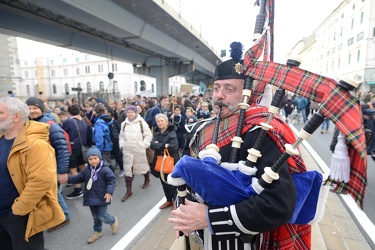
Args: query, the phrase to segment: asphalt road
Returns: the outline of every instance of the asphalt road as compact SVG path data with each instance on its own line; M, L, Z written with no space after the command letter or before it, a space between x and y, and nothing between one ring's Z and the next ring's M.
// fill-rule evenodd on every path
M82 250L91 249L98 249L102 250L106 249L110 249L125 235L164 197L161 184L159 180L151 176L151 185L146 189L141 189L144 180L144 176L136 176L133 185L133 196L124 203L120 201L126 190L123 177L117 177L117 184L112 203L108 208L109 213L119 218L119 231L117 235L112 235L110 226L103 223L103 237L99 239L93 244L88 244L87 240L93 231L93 221L89 207L83 206L83 198L79 198L71 200L65 199L70 210L72 222L68 225L54 232L50 233L44 232L45 240L45 248L51 250L73 250L78 249ZM64 197L72 191L73 187L63 188L62 193Z

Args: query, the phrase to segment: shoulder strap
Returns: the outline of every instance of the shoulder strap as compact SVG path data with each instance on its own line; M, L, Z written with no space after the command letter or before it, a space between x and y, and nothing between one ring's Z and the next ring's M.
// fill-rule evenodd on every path
M139 121L141 129L142 134L142 136L144 131L143 130L143 126L142 121Z
M82 140L79 128L77 121L76 122L75 118L72 118L76 126L78 133L79 139L82 147L83 145L84 147Z

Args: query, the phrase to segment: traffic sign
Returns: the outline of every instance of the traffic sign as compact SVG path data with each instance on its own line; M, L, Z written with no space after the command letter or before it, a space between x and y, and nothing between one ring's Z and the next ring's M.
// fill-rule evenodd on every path
M72 91L82 91L82 88L72 88Z

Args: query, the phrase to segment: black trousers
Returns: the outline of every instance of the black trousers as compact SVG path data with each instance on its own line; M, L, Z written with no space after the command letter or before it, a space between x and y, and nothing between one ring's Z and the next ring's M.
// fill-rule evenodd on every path
M38 233L29 238L27 243L24 238L25 236L26 227L28 219L28 216L22 216L14 215L13 213L9 213L9 214L1 218L0 219L0 249L3 250L44 250L44 239L43 232Z

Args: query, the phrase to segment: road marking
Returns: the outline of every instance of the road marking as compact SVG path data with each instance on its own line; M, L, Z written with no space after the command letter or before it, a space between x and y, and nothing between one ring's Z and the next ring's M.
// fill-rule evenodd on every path
M110 249L113 250L124 250L138 235L155 217L161 210L159 208L166 200L165 196L164 198L159 201L139 222L114 246Z

